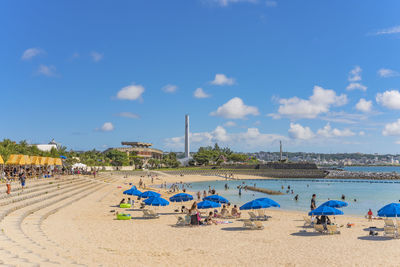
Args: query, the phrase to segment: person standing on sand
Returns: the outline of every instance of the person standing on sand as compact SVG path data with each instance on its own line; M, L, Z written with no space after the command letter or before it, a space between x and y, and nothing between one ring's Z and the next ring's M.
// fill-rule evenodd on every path
M370 208L367 214L368 216L368 221L371 222L372 220L373 213L371 209Z
M200 200L201 200L201 194L199 190L197 193L197 199Z
M198 216L197 202L195 201L192 206L190 210L189 211L189 215L191 216L191 220L190 224L193 225L199 225Z
M6 179L7 194L10 194L11 190L11 179L8 177L4 175L5 181Z
M311 203L311 207L310 205L311 211L315 209L316 207L316 203L315 198L316 200L316 194L313 194L312 196Z

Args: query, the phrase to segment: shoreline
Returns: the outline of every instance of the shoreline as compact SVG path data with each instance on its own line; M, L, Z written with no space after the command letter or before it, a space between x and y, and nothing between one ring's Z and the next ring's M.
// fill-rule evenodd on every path
M71 204L69 199L64 200L69 205L48 200L49 207L27 214L22 210L9 213L3 223L4 232L10 239L32 250L34 254L25 254L34 262L39 254L44 258L57 258L61 263L74 262L90 266L206 266L321 266L321 258L326 266L396 266L400 259L397 249L399 240L385 238L382 234L383 221L377 220L370 223L362 217L345 215L336 216L335 222L339 225L340 234L336 235L317 234L311 227L304 227L305 212L279 209L267 209L266 213L272 217L263 223L264 230L247 230L243 228L243 220L249 217L247 211L242 211L241 219L217 219L218 225L185 227L176 226L177 218L181 213L174 212L183 204L174 202L164 207L145 207L156 211L161 216L157 219L145 219L135 197L134 208L122 209L116 206L122 198L128 198L121 193L132 186L128 184L138 185L140 177L131 175L126 178L117 173L101 173L96 179L96 185L101 187L82 198L77 195ZM189 176L183 177L159 175L152 185L149 178L142 178L148 186L161 183L210 181L225 180L221 177L199 176ZM20 238L20 230L14 221L18 216L22 216L21 226L24 233L37 243ZM115 211L131 214L132 219L125 221L115 220ZM370 237L366 229L371 226L378 226L379 237ZM11 249L8 239L0 239L0 246ZM164 198L172 196L163 189L157 188ZM85 183L95 181L90 177L82 177ZM56 184L50 194L59 194ZM349 222L355 224L350 228L345 227ZM318 252L318 257L311 257L313 252ZM75 190L83 190L77 183ZM44 195L48 196L46 189L41 189ZM27 198L26 203L31 204L31 200ZM183 205L191 205L191 200ZM68 182L62 178L60 182ZM64 196L58 196L61 201ZM46 216L41 222L41 216ZM32 222L39 222L39 226ZM22 250L18 248L15 253ZM56 211L48 215L52 210Z

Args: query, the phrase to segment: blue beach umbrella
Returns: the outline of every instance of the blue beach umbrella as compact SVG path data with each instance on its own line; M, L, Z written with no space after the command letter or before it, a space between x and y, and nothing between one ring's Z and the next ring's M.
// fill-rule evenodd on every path
M197 206L198 209L205 209L216 208L221 207L221 204L216 202L205 200L203 201L198 203Z
M240 210L245 210L258 209L262 209L271 207L272 206L268 203L264 201L257 200L253 200L245 204L240 207Z
M166 200L162 198L158 197L151 197L145 200L144 199L144 203L147 205L154 206L165 206L169 205L169 202Z
M183 202L193 200L193 196L189 194L185 193L179 193L169 198L170 201L173 202Z
M334 208L338 208L347 207L348 205L348 203L343 201L335 200L331 200L327 201L320 205L321 206L326 206Z
M225 198L221 196L217 195L212 195L208 196L202 199L205 200L206 200L219 203L228 203L229 201Z
M392 203L387 205L386 205L379 210L378 211L378 216L383 217L400 217L400 204L396 203Z
M140 196L142 193L142 192L136 189L132 189L132 188L128 190L125 190L123 193L123 194L136 196Z
M270 206L275 207L280 207L280 204L273 200L268 198L259 198L255 200L260 201L262 201L268 203Z
M337 209L332 207L326 206L319 206L319 207L315 209L312 211L310 211L308 215L310 216L315 215L342 215L344 214L343 211Z
M132 189L138 190L137 189L137 187L133 185L131 188ZM130 183L130 185L131 185L131 184Z
M162 196L160 194L153 191L147 191L145 192L140 195L138 195L142 198L158 197Z
M61 154L60 158L64 159L68 159L67 158L66 156L62 156Z

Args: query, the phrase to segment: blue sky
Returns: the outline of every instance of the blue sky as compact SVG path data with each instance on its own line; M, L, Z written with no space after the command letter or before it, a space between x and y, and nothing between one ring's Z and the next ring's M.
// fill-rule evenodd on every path
M3 1L0 5L0 83L3 117L0 126L0 138L9 138L17 141L25 139L32 143L48 142L52 138L73 149L103 149L120 145L120 141L142 141L154 143L155 147L168 151L183 151L184 114L190 114L193 152L200 146L217 142L239 151L276 151L281 139L287 151L397 153L400 146L400 52L400 36L399 1L356 1L204 0L155 1Z

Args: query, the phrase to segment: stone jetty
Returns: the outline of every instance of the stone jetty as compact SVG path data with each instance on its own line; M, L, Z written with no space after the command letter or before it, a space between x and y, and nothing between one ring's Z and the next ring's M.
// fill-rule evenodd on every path
M285 194L279 191L272 190L265 188L261 188L250 186L245 186L245 189L252 191L260 192L265 193L271 195L282 195Z

